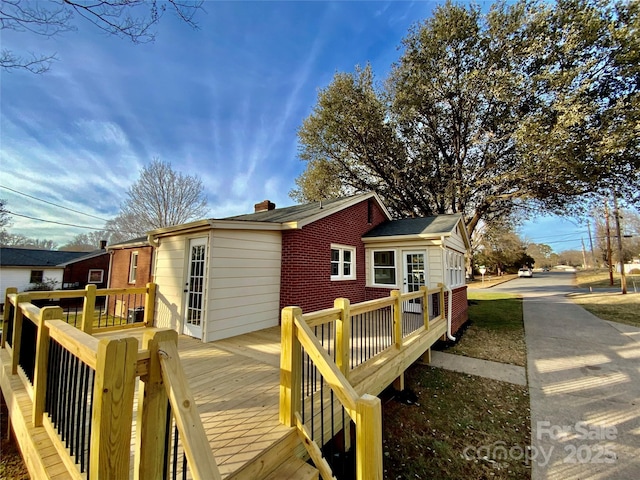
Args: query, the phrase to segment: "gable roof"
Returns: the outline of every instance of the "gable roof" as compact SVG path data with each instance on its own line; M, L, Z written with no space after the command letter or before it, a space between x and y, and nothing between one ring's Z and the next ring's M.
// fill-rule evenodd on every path
M60 267L62 264L87 255L87 252L80 252L60 251L31 249L12 247L0 247L0 266L5 267Z
M377 194L371 192L352 196L315 202L270 210L249 214L239 215L225 218L222 220L247 221L287 224L292 228L299 228L370 198L374 198L384 212L389 220L391 216Z
M443 214L434 216L402 219L389 221L379 225L363 235L363 239L377 239L393 237L409 237L432 238L438 238L442 236L450 236L454 234L458 225L461 224L460 231L466 245L469 246L469 242L467 233L463 223L461 214Z
M108 254L107 250L99 249L92 252L84 252L84 255L59 264L58 266L65 267L69 265L83 261L102 256Z
M180 225L158 229L149 232L150 241L157 237L201 231L212 228L225 229L244 229L277 231L282 230L298 229L370 198L376 201L387 218L391 220L391 215L376 193L365 193L342 198L304 204L253 213L227 217L219 219L201 220Z

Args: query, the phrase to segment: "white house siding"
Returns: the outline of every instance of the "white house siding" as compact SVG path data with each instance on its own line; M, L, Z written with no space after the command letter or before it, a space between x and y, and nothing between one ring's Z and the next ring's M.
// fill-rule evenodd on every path
M443 250L440 245L436 246L431 246L427 248L428 280L427 288L437 288L439 283L445 283L444 270Z
M205 333L206 341L212 341L278 325L279 315L281 256L282 245L280 232L267 231L214 229L212 233L212 247L210 252L208 297Z
M445 237L445 244L450 248L461 254L466 255L466 247L463 238L458 230L461 227L457 227L455 233L449 237Z
M0 270L0 290L2 297L1 303L4 303L4 298L7 287L15 287L20 292L27 290L32 285L30 282L31 270L43 270L43 279L46 281L52 280L56 281L56 289L60 289L62 287L63 269L50 269L35 267L5 267Z
M155 319L155 326L163 328L173 328L181 334L183 310L184 287L186 264L186 254L189 238L194 238L206 236L206 232L204 235L190 236L177 236L161 238L155 253L155 281L157 285L157 293Z

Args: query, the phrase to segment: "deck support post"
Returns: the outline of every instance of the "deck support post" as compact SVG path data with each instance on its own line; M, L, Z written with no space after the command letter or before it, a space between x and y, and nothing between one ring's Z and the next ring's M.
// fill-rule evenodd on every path
M146 288L147 288L147 292L145 296L145 300L144 317L143 321L145 326L149 327L153 326L154 322L155 305L157 284L153 283L147 283Z
M383 480L382 432L382 419L381 402L379 398L368 394L365 394L356 401L356 480Z
M96 299L96 284L88 284L85 289L85 293L84 297L81 330L86 333L90 335L92 334L94 315Z
M132 415L137 361L138 343L135 338L103 339L98 342L93 400L91 440L90 477L96 479L114 479L129 478Z
M300 410L301 401L302 355L301 345L297 336L295 318L302 318L302 309L299 307L286 307L282 310L281 319L281 344L280 387L279 421L287 427L292 427L296 425L295 413Z
M159 343L165 341L177 343L178 333L174 330L163 330L159 331L149 330L144 332L142 340L141 348L149 351L149 363L147 376L141 377L138 395L138 415L136 423L136 436L134 474L134 480L163 478L166 467L164 463L167 434L167 421L168 399L162 377L162 370L158 353Z
M47 372L49 352L49 328L46 324L46 321L55 319L62 320L63 312L61 307L43 307L40 311L36 344L36 355L34 372L33 389L34 395L32 409L32 421L34 427L42 426L45 402L46 398Z

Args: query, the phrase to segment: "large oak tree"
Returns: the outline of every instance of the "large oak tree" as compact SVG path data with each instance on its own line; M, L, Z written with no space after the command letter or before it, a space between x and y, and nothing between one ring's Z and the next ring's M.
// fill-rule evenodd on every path
M430 19L412 29L403 42L403 54L382 86L376 83L370 66L348 73L338 73L331 84L319 92L317 105L299 129L300 157L308 165L291 196L302 201L366 190L377 191L396 215L429 215L439 213L463 213L471 234L480 223L512 217L518 212L533 207L556 211L577 204L577 199L613 188L628 201L634 201L633 187L640 179L638 160L637 4L610 5L588 0L569 0L553 6L527 2L493 5L486 15L478 7L447 4L437 7ZM597 66L608 73L595 77ZM596 65L586 60L597 55Z

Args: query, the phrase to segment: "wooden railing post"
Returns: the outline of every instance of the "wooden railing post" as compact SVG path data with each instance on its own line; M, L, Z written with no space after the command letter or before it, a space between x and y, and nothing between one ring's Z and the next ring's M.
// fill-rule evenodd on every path
M20 303L26 303L30 302L29 294L19 294L16 298L16 302L14 307L13 331L12 346L12 367L11 371L13 375L16 375L18 371L18 366L20 358L21 344L23 317L23 313L20 307L19 308Z
M420 288L423 293L423 298L422 302L423 304L423 319L425 330L429 331L429 299L428 288L425 286L421 286Z
M13 287L6 288L5 299L3 317L3 324L2 335L0 341L0 348L5 348L6 338L7 332L9 331L7 327L9 322L12 322L13 320L10 316L10 312L11 312L9 295L13 294L17 294L17 288Z
M88 284L85 289L86 290L84 298L83 308L83 312L81 328L82 331L90 335L92 334L96 299L96 284Z
M389 295L394 298L393 313L393 332L395 346L400 349L403 343L402 326L402 309L401 292L398 290L392 290ZM393 387L399 391L404 391L404 373L403 373L394 380Z
M154 322L155 305L157 284L153 283L147 283L147 292L145 296L144 321L145 326L149 327L153 326Z
M393 328L394 342L399 349L402 345L402 311L401 292L398 290L392 290L389 295L394 298L393 313Z
M40 317L38 323L38 328L36 348L36 358L34 372L33 390L34 394L32 416L33 426L38 427L42 425L46 393L48 360L49 354L49 327L44 323L48 320L62 320L63 316L63 311L61 307L43 307L40 312Z
M336 323L335 337L336 363L338 367L346 378L348 379L350 367L349 361L350 353L349 343L351 335L351 327L350 300L346 298L339 298L334 300L334 307L341 309L341 314Z
M93 400L91 440L90 477L96 479L114 479L129 478L131 437L138 345L136 338L123 338L119 339L103 339L98 342Z
M379 398L365 393L356 403L356 480L383 480L382 432L382 419L381 402Z
M141 378L138 395L138 412L136 424L136 443L134 471L134 479L138 480L163 478L166 467L163 461L165 454L167 431L167 420L168 398L163 384L161 363L158 353L159 343L166 341L177 343L178 336L176 330L147 330L143 335L141 348L149 351L150 357L147 376Z
M350 300L346 298L339 298L334 301L334 308L341 308L341 314L336 323L336 329L335 333L336 365L348 381L350 368L350 342L352 325L351 321L350 306ZM351 433L350 422L345 422L343 434L345 453L351 449Z
M442 318L446 318L445 307L445 292L444 287L445 287L443 283L438 283L438 288L440 288L440 315Z
M301 318L302 314L301 308L297 307L286 307L282 310L281 317L281 353L280 376L280 394L279 417L280 422L286 426L291 427L296 425L295 413L300 410L301 398L301 361L302 355L301 346L296 331L295 318Z

